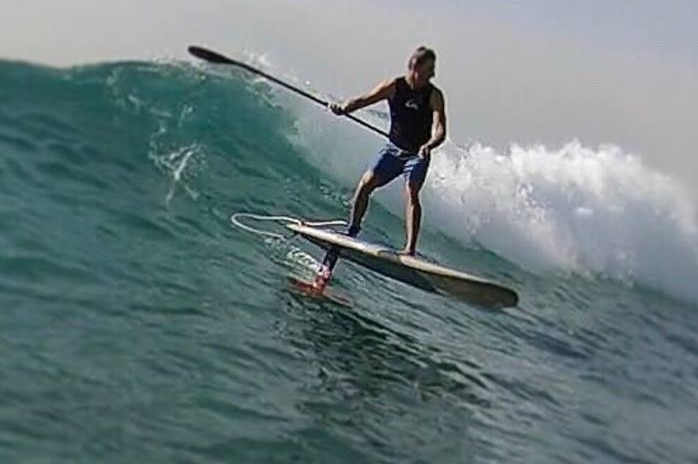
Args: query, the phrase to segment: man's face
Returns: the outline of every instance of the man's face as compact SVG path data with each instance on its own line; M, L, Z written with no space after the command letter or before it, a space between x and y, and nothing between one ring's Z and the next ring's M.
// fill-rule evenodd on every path
M429 82L431 78L435 76L435 60L428 59L420 64L415 64L412 68L413 77L415 82L418 86L424 86Z

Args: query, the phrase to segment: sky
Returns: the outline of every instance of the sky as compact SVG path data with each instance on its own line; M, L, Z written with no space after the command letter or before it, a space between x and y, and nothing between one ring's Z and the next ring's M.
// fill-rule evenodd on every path
M691 0L479 0L463 1L367 0L343 1L311 0L196 0L120 0L107 3L90 0L22 0L0 0L0 58L24 60L61 66L104 61L184 57L187 44L205 44L237 57L248 51L263 55L274 71L310 82L313 88L338 96L349 96L367 89L380 79L403 72L407 54L420 43L435 47L439 56L436 83L446 92L450 135L457 144L474 140L503 149L512 144L543 144L554 150L574 139L590 147L614 143L692 189L698 199L698 160L693 136L698 128L698 2Z

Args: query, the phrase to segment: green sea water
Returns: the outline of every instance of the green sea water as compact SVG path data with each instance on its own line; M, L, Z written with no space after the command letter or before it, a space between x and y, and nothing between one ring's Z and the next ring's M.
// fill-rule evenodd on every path
M0 61L0 462L287 463L681 463L698 462L698 316L692 299L598 273L536 272L502 250L489 248L486 235L468 241L428 220L448 208L428 210L420 250L430 258L499 280L521 293L521 305L503 312L488 311L414 289L342 261L332 286L353 300L350 308L296 294L287 282L288 275L311 271L322 253L299 239L267 240L233 227L228 219L235 210L326 219L346 217L357 169L333 170L338 158L307 143L308 122L267 84L244 75L174 63L115 63L60 69ZM372 204L365 230L366 238L400 246L403 232L402 214L380 197Z

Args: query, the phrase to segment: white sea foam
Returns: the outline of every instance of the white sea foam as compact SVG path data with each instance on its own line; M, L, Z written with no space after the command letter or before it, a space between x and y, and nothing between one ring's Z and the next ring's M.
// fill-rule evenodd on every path
M506 154L479 144L463 149L449 145L434 156L425 196L432 220L448 234L464 242L476 242L527 269L542 272L551 270L599 274L619 280L638 283L687 299L698 300L698 223L690 195L670 178L650 169L637 157L624 153L619 147L605 146L592 150L575 141L555 151L541 146L527 147L512 146Z

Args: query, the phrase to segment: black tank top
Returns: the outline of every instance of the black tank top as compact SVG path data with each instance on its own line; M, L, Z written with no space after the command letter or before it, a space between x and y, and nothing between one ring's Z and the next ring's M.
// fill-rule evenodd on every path
M391 120L389 135L390 141L400 148L414 153L431 138L433 112L430 106L430 99L434 87L430 84L422 88L415 90L411 88L404 77L400 77L396 81L394 96L389 101Z

